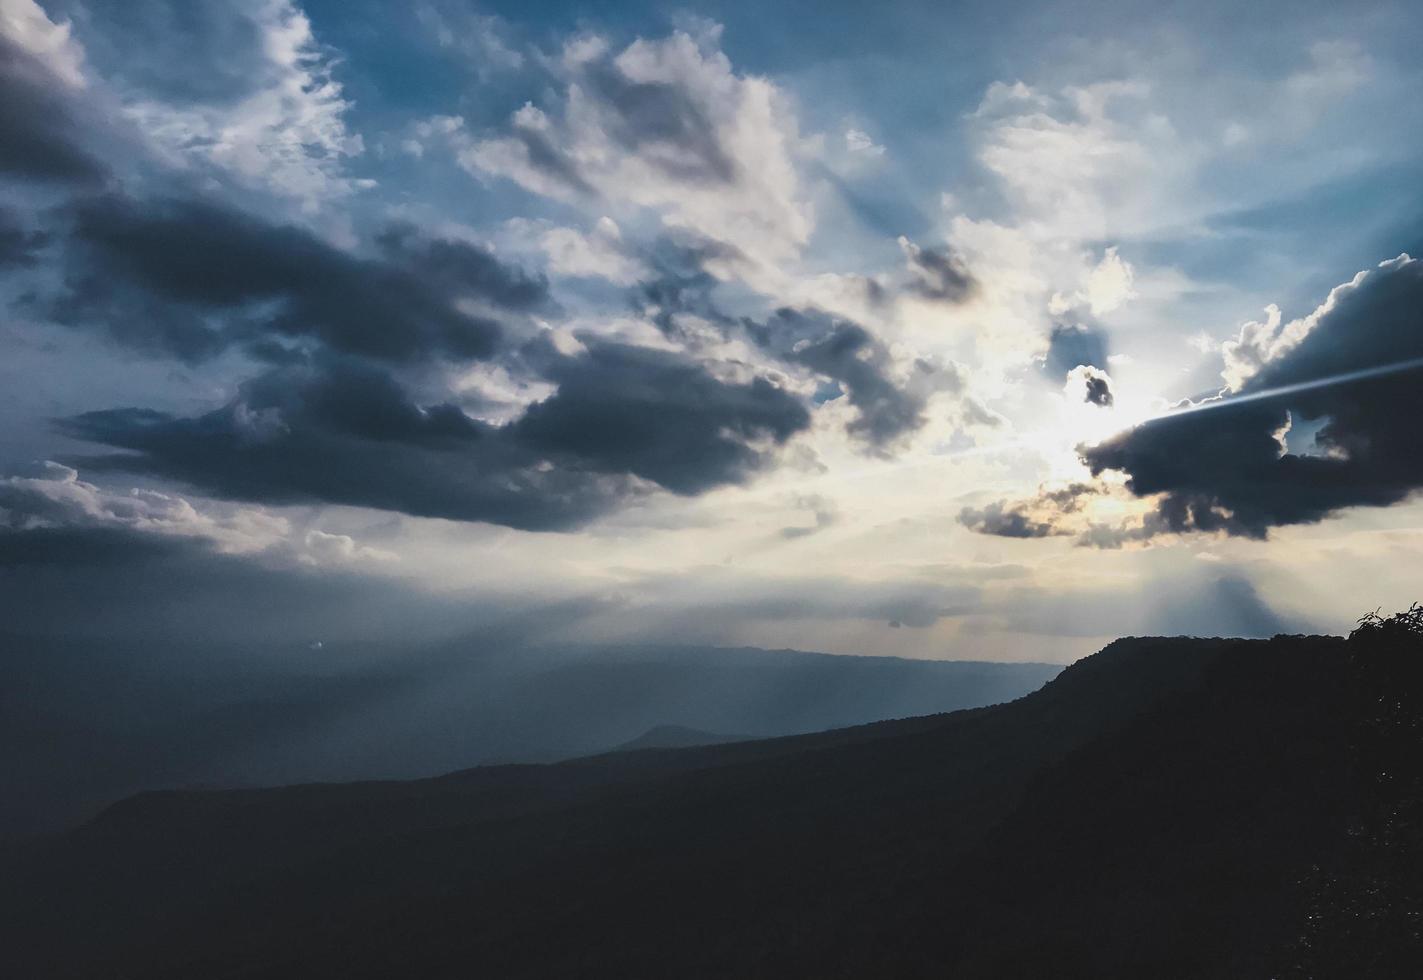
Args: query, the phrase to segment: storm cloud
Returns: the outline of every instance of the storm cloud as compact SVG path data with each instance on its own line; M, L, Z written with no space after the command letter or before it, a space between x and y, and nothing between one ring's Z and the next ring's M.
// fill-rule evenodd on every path
M1158 525L1167 531L1214 531L1263 539L1273 526L1315 523L1348 506L1391 506L1423 486L1423 281L1423 263L1401 255L1333 290L1326 302L1306 318L1245 339L1257 347L1258 369L1233 390L1197 406L1158 418L1080 452L1094 475L1111 469L1127 474L1127 489L1139 496L1162 495L1157 508ZM1310 445L1291 445L1290 428L1303 422L1320 424Z
M264 351L269 344L317 343L338 351L398 362L435 358L473 359L491 356L500 341L501 327L492 317L463 310L462 299L518 315L549 306L546 281L504 264L485 248L462 242L423 239L406 226L392 227L378 238L378 254L365 258L340 249L295 226L271 224L255 216L193 198L141 201L113 194L81 199L70 208L65 292L55 304L56 318L74 325L96 324L121 343L195 362L244 341Z
M274 503L325 502L359 505L422 516L489 522L533 531L574 528L657 486L682 495L747 480L772 459L769 450L809 424L808 413L796 398L759 377L743 384L720 381L681 354L591 340L581 356L542 351L542 369L559 389L509 425L497 426L472 418L455 404L419 405L388 370L356 358L330 357L278 367L244 384L233 402L205 414L186 418L136 407L85 413L61 423L70 435L127 451L85 460L85 466L147 473L181 481L222 497Z
M38 257L38 252L49 242L49 237L46 233L30 228L14 210L0 206L0 268L35 265Z
M571 455L587 467L603 472L634 474L679 494L695 494L722 484L743 482L769 462L769 454L754 445L762 441L777 446L809 425L809 413L797 398L759 376L744 384L718 380L699 365L676 353L616 343L590 342L584 356L555 358L543 375L559 385L556 395L531 407L510 429L519 444L539 453Z
M67 96L75 81L59 78L45 63L0 31L0 173L30 180L57 184L88 185L99 183L107 176L107 168L83 146L82 128Z

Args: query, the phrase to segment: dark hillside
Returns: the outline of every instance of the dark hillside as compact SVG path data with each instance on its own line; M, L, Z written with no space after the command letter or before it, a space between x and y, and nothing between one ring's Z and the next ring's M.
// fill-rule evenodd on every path
M841 656L785 650L672 646L525 648L478 636L430 644L373 641L294 651L281 645L165 643L159 640L58 639L0 634L0 775L7 797L0 809L0 839L75 828L112 802L146 790L180 787L228 788L306 783L410 779L473 766L555 761L606 751L663 725L755 737L783 736L1004 702L1036 689L1062 669L1056 665Z
M238 977L604 977L1120 976L1139 977L1403 976L1418 965L1421 652L1415 634L1378 629L1353 638L1280 637L1267 641L1141 639L1120 641L1071 667L1037 693L1000 706L791 738L605 755L562 764L473 770L436 780L224 793L150 794L127 802L11 870L8 948L25 976Z

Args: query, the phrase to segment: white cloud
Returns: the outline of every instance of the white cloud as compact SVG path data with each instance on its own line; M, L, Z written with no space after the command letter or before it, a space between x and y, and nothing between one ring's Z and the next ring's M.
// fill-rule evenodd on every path
M1122 80L1065 88L1051 95L1019 83L1010 87L992 85L974 116L981 126L978 160L1001 183L1016 221L1035 238L1099 239L1148 226L1161 211L1160 190L1183 158L1172 151L1180 140L1166 117L1150 110L1150 87L1142 81Z
M1115 310L1135 295L1133 290L1134 270L1131 264L1120 258L1116 245L1107 248L1102 259L1087 278L1086 298L1093 315L1101 315Z
M768 79L736 74L725 55L679 31L662 40L639 39L615 54L600 36L583 36L567 44L556 70L563 73L564 90L550 111L528 103L513 114L507 134L485 138L465 137L458 145L459 162L476 175L506 177L535 193L568 201L593 201L601 208L650 209L669 227L687 229L734 246L753 261L774 264L797 256L814 227L812 209L802 194L794 159L799 138L797 124L785 95Z
M1373 273L1369 270L1362 270L1346 283L1333 288L1324 302L1307 316L1283 324L1281 310L1274 303L1266 307L1265 321L1249 321L1242 325L1236 338L1220 344L1224 366L1221 374L1230 390L1238 391L1268 363L1288 354L1315 328L1320 320L1351 294L1358 291ZM1394 259L1380 263L1379 268L1387 272L1419 262L1405 253Z
M299 560L306 564L327 566L362 562L395 560L397 556L388 551L360 544L352 537L342 534L335 534L314 529L307 532L303 540L305 551L299 555Z
M884 155L886 147L876 144L870 136L861 130L851 128L846 130L844 137L847 149L852 153L878 157Z
M192 500L173 493L141 488L115 492L82 480L74 468L46 461L37 477L0 477L0 533L73 528L121 531L162 537L196 539L207 542L219 553L237 555L260 555L278 560L318 566L395 560L395 554L361 544L351 537L311 528L303 534L294 530L291 521L262 507Z
M252 90L233 104L176 104L145 97L127 97L126 111L170 162L179 165L196 161L214 165L245 183L297 200L310 210L331 198L343 197L369 183L348 177L344 161L364 152L363 138L348 129L344 118L350 106L333 74L336 62L321 51L306 15L289 0L263 0L250 11L260 38L261 62L252 68Z
M548 271L553 275L581 278L602 278L619 285L631 285L649 273L641 262L629 255L623 243L620 227L609 217L604 215L595 224L593 231L587 234L574 228L562 227L547 228L538 235L538 244L548 259Z
M53 75L69 88L78 89L85 87L86 81L83 69L84 55L82 48L71 36L71 24L67 21L53 22L34 0L0 0L0 33L44 64Z
M199 511L187 498L147 489L132 489L125 493L110 492L80 479L75 469L52 462L46 462L41 476L0 478L0 524L14 531L59 527L107 528L209 540L218 550L228 553L250 553L264 550L284 541L291 528L287 520L256 507L227 507L219 511Z

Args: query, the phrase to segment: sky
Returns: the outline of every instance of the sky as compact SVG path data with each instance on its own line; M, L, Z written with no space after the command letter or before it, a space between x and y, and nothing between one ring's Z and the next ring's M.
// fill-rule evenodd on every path
M1366 610L1406 607L1423 577L1423 261L1422 10L1410 3L977 4L514 2L327 0L0 0L0 631L17 635L158 637L173 643L251 638L298 655L384 638L507 634L542 643L691 643L917 657L1068 662L1123 634L1343 632Z

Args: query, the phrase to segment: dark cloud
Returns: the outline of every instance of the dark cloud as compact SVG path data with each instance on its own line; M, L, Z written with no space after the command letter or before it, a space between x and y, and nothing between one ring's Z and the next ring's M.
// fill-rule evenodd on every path
M193 547L191 539L140 533L124 528L82 527L37 527L30 529L0 528L0 569L10 569L58 566L106 567L129 564L139 560L168 556L184 552Z
M912 277L911 287L916 294L928 299L958 304L969 298L977 287L976 281L961 258L949 248L925 248L917 245L902 236L899 241Z
M402 268L415 271L424 282L440 287L448 296L477 298L505 310L524 312L547 311L552 307L546 278L504 263L486 247L464 240L434 239L424 237L418 229L408 223L396 223L377 236L377 241L388 260Z
M1069 392L1075 387L1085 402L1100 407L1111 407L1114 403L1114 396L1111 379L1106 372L1090 366L1080 365L1068 373Z
M129 451L84 463L91 469L116 468L171 478L223 497L275 503L324 502L365 506L422 516L483 521L536 530L572 527L591 519L631 492L627 481L560 467L541 468L540 459L452 406L420 407L384 372L343 360L278 368L244 385L234 402L207 414L187 418L136 408L92 412L67 420L62 427L74 436Z
M49 236L45 233L28 227L15 211L0 206L0 268L35 265L37 254L49 241Z
M957 374L924 361L916 362L912 369L918 375L902 386L890 378L891 359L883 344L859 324L818 311L781 308L765 323L744 322L749 333L764 347L790 363L801 365L840 384L858 415L848 426L850 432L878 450L925 424L924 410L929 392L939 387L958 387Z
M1105 335L1099 328L1079 323L1056 323L1051 330L1048 349L1044 362L1044 369L1052 378L1061 379L1078 366L1087 366L1106 371L1108 364L1108 347Z
M230 405L188 419L135 407L87 413L62 423L69 434L127 451L86 461L85 466L143 472L184 482L223 497L278 503L315 501L359 505L423 516L495 523L534 531L574 528L646 491L639 479L685 495L745 480L770 461L766 446L779 444L808 425L808 413L798 400L760 377L744 384L722 382L679 354L591 341L579 357L541 351L540 369L559 389L512 424L497 427L471 418L455 405L418 406L388 371L354 359L331 357L276 368L244 385Z
M4 35L0 35L0 173L38 181L72 184L92 184L103 181L108 170L82 146L81 126L64 93L66 85L35 58Z
M1035 538L1072 535L1076 531L1063 525L1062 516L1079 512L1086 497L1099 492L1098 488L1086 483L1073 483L1066 486L1050 489L1043 486L1033 498L1017 501L999 500L981 508L965 507L960 511L959 522L976 533L1012 538Z
M809 425L809 414L799 400L760 376L744 384L721 381L681 355L655 349L600 342L589 344L586 356L557 358L545 368L545 376L560 385L556 395L531 407L511 428L517 442L538 452L573 455L582 464L601 471L634 474L680 494L695 494L721 484L743 482L770 460L755 443L780 444Z
M1294 345L1272 350L1257 373L1238 389L1200 407L1155 419L1080 453L1094 474L1113 469L1128 474L1127 488L1139 496L1163 494L1153 524L1165 531L1216 531L1261 538L1274 526L1316 522L1347 506L1386 506L1403 500L1423 484L1423 286L1423 263L1401 258L1336 291L1315 316L1313 327ZM1315 435L1313 453L1287 452L1284 435L1291 423L1323 422Z
M1097 374L1086 377L1087 392L1085 398L1088 403L1104 407L1110 407L1114 401L1109 379L1105 375Z
M1003 501L996 501L982 508L965 507L960 511L959 522L977 533L1014 538L1035 538L1059 535L1066 533L1050 522L1032 516L1020 506Z
M466 243L422 239L409 227L393 228L379 238L380 256L366 259L338 249L297 227L269 224L256 217L195 199L144 201L108 195L82 200L71 207L65 293L52 312L65 323L100 323L117 341L195 361L242 341L270 354L290 343L318 343L332 349L389 361L483 358L493 354L502 332L495 320L460 309L463 298L518 314L548 305L547 282L505 265L485 249Z

